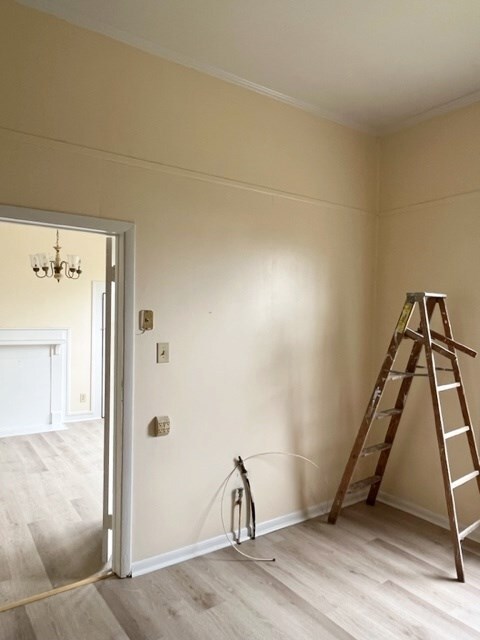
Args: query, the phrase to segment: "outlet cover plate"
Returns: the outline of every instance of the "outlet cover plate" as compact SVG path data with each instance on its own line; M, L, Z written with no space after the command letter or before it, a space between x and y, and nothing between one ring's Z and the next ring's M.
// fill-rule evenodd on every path
M168 416L160 416L162 417L157 416L154 420L154 433L155 437L164 436L169 434L170 430L170 420Z

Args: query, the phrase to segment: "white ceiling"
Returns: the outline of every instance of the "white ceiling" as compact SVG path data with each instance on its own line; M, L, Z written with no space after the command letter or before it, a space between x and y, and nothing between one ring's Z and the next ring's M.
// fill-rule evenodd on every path
M394 130L441 112L480 100L480 0L19 0L22 4L54 14L68 21L107 35L158 55L272 96L328 118L364 130L378 132Z

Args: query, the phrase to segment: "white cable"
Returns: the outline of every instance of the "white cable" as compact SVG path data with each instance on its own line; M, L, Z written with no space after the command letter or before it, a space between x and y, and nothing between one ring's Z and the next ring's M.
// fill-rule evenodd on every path
M261 558L252 556L241 551L238 547L234 545L227 531L224 518L223 504L227 486L229 481L233 474L237 471L238 468L237 463L230 473L224 479L220 486L222 489L220 511L221 521L223 530L229 544L235 551L249 560L261 562L274 562L276 558ZM283 455L298 458L314 466L315 468L320 469L319 465L310 459L302 455L289 452L273 451L266 451L243 458L243 462L259 457L271 455Z

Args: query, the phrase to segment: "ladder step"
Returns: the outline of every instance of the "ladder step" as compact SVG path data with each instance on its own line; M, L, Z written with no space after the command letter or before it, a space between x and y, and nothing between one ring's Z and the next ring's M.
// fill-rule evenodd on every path
M417 377L421 376L424 377L428 377L428 373L413 373L402 371L391 370L389 373L389 379L392 380L408 378L413 377Z
M447 439L451 438L466 432L470 430L470 426L463 426L461 427L456 429L445 433L443 438Z
M385 442L373 445L364 448L360 454L360 457L363 457L368 456L381 451L391 449L392 445L392 443Z
M455 388L457 388L461 386L460 382L454 382L456 383L452 383L440 385L437 386L437 391L441 392Z
M408 292L407 295L407 299L412 299L418 301L418 300L422 300L424 298L441 298L443 299L447 297L447 295L442 293L430 292Z
M351 493L363 488L373 485L381 481L381 475L374 475L358 481L351 484L346 493Z
M458 487L475 478L480 475L480 472L476 470L458 479L451 483L451 488L454 489Z
M461 541L467 537L476 529L480 526L480 519L479 519L464 529L463 531L459 532L459 540Z
M375 416L375 418L380 419L403 413L401 409L391 408L393 409L390 409L378 412Z

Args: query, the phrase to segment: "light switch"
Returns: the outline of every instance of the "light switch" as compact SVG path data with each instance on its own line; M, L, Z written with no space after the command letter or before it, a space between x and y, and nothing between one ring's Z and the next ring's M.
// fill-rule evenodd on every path
M157 363L169 363L169 343L157 343Z
M153 325L154 315L152 310L140 310L140 319L139 323L140 325L140 329L144 331L153 330Z

